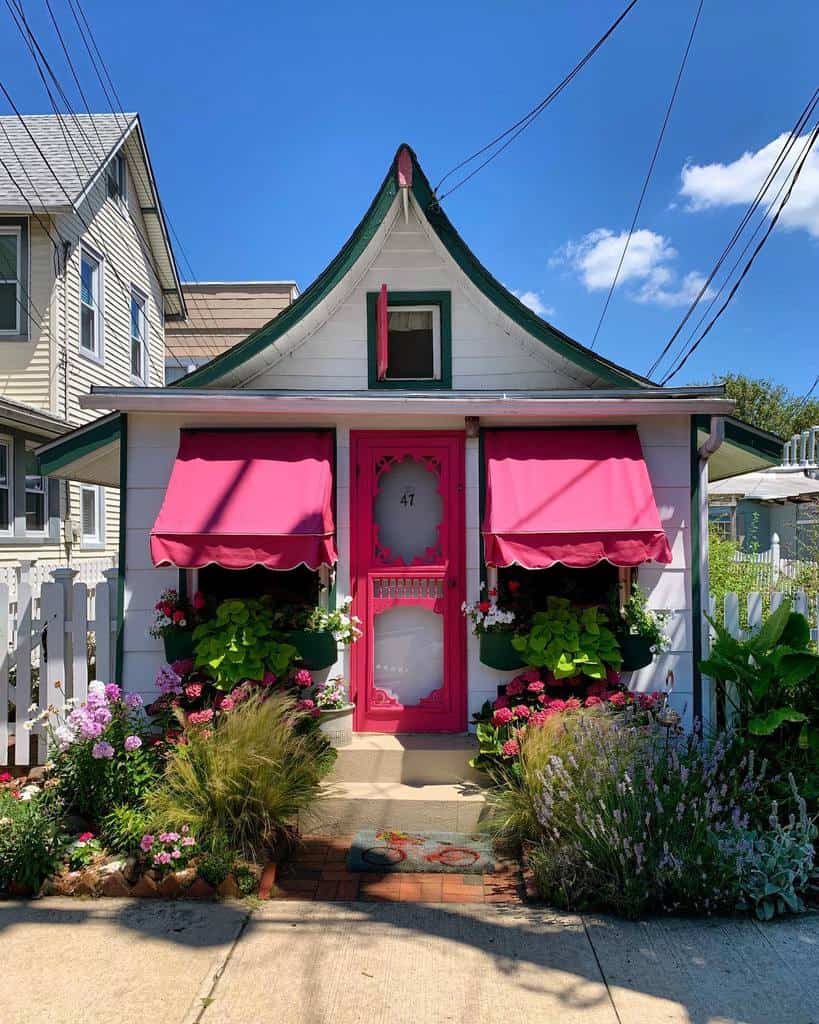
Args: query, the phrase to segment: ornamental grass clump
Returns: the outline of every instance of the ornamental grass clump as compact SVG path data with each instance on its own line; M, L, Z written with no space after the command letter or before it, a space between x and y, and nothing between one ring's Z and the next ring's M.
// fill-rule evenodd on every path
M264 697L251 697L207 729L189 729L185 744L177 747L167 763L165 773L158 787L146 799L146 809L156 829L180 831L187 824L201 847L204 851L227 835L236 851L251 859L262 858L294 832L297 815L319 797L321 780L333 764L334 752L316 726L315 720L298 711L293 698L283 693L271 693Z
M751 819L760 812L765 766L756 769L753 754L744 754L737 738L724 734L709 746L698 733L673 741L657 725L632 726L627 715L618 719L586 716L565 722L571 734L571 750L550 757L541 774L541 790L537 811L542 836L531 860L539 890L549 900L565 907L610 909L632 918L649 911L712 912L735 909L740 901L740 887L734 861L724 853L720 841L750 827Z

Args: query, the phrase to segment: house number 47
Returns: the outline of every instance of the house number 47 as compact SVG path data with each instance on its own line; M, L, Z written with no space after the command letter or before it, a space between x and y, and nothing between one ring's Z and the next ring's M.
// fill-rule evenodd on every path
M410 490L405 490L402 495L400 499L400 504L405 507L410 507L414 506L415 492Z

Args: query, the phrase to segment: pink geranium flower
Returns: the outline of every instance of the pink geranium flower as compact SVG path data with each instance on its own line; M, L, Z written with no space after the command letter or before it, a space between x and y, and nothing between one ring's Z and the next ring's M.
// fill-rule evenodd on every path
M565 702L565 710L576 710L581 707L581 703L579 699L575 697L572 697Z
M566 710L566 701L559 699L554 699L549 702L548 708L555 712L562 712Z
M594 695L590 695L585 699L584 704L586 708L591 707L602 704L602 700L601 697Z
M311 673L306 669L302 668L296 673L295 678L296 684L300 687L310 687L313 683L313 679Z
M542 681L539 680L535 680L527 684L527 691L531 693L542 693L544 689L544 685Z
M531 712L529 708L523 704L518 704L513 710L515 717L526 719L530 717Z
M502 752L504 757L513 757L519 755L519 745L517 739L508 739L502 746Z
M626 697L624 693L620 691L611 694L608 698L610 703L618 707L626 706Z
M191 712L188 716L188 720L190 723L195 725L204 724L211 721L214 715L213 709L207 708L200 711Z
M78 841L84 843L94 838L94 833L89 831L81 833L78 837Z
M509 696L517 696L523 693L525 688L524 683L519 675L511 680L506 686L506 694Z
M493 715L492 722L496 727L505 725L512 721L514 716L512 710L507 707L503 707L496 710Z

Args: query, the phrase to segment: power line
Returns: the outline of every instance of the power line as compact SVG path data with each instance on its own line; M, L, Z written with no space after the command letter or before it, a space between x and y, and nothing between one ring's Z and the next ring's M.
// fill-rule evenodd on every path
M651 377L674 343L718 272L761 203L763 199L812 114L819 100L819 89L816 89L808 103L801 113L749 206L746 210L728 242L674 332L647 371L646 376Z
M448 196L465 184L498 156L552 103L604 44L639 1L632 0L594 45L564 78L552 89L550 93L518 121L475 152L457 164L440 179L434 190L436 194L444 182L459 170L465 167L500 143L503 143L475 168L444 193L437 197L439 201Z
M700 345L730 303L759 253L776 225L783 210L789 201L806 161L819 133L819 121L811 132L809 144L806 148L792 176L789 187L767 229L763 236L760 240L731 290L725 301L696 341L690 346L685 354L678 359L677 363L669 372L661 382L663 386L680 371Z
M807 403L819 383L819 374L817 374L811 386L805 395L800 400L794 412L799 412Z
M118 119L120 113L124 111L124 106L106 62L102 54L80 0L67 0L68 4L90 60L94 72L105 96L112 114ZM193 279L193 283L197 283L195 272L184 248L176 228L157 194L157 202ZM190 338L196 338L203 343L203 348L214 357L219 355L220 351L206 334L192 332ZM221 329L208 304L203 302L202 307L217 332ZM181 368L186 369L175 352L171 350L166 341L166 348ZM137 168L142 188L150 192L141 174Z
M699 0L698 6L671 95L649 164L624 246L592 339L589 347L593 350L612 298L630 244L666 130L686 66L702 11L704 0Z

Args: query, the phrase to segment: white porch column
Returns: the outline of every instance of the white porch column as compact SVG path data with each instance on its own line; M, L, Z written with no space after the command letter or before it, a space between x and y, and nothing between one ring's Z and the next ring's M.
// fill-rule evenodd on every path
M335 570L336 597L348 596L351 592L350 563L350 447L349 428L345 426L336 426L336 537L338 560ZM337 662L330 670L330 675L341 674L349 686L350 676L350 646L340 645Z

